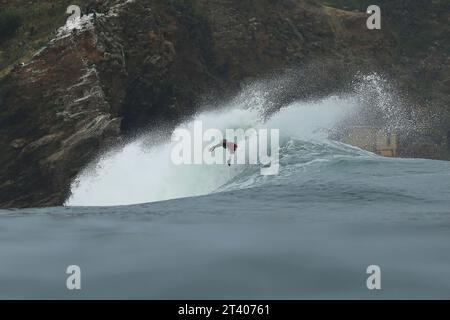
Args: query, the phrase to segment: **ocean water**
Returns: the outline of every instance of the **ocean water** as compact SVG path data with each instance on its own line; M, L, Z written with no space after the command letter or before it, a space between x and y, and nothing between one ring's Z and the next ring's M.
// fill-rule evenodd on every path
M260 165L172 165L169 159L172 142L152 144L151 133L101 156L81 173L72 186L73 193L64 207L12 210L0 210L0 298L87 299L106 298L171 299L359 299L450 298L450 163L423 159L386 158L328 139L327 131L357 108L357 100L332 97L318 102L292 104L263 122L256 111L243 108L236 102L221 111L203 113L197 116L207 127L220 129L259 127L280 129L280 170L278 175L261 176ZM68 290L66 269L70 264L81 267L81 290ZM368 290L366 268L375 264L381 269L381 290ZM192 122L181 125L189 129Z

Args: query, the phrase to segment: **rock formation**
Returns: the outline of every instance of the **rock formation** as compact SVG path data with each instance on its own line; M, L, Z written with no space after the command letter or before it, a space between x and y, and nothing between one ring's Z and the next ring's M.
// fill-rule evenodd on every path
M426 78L438 78L441 82L432 90L448 93L448 56L438 48L445 45L441 40L429 54L409 59L410 54L398 52L399 40L389 27L369 32L365 27L367 13L340 10L311 1L295 0L200 0L194 1L172 0L117 1L105 1L101 4L104 9L92 16L82 16L82 27L60 28L55 37L23 64L17 64L0 82L0 207L25 207L61 205L70 193L70 183L80 170L104 149L141 130L164 127L170 129L181 120L193 114L201 104L203 99L225 97L238 91L243 82L293 67L313 68L307 77L308 85L294 92L292 98L324 95L345 87L355 70L377 70L398 75L404 88L411 88L417 73L425 73ZM448 96L440 102L443 106L448 100Z

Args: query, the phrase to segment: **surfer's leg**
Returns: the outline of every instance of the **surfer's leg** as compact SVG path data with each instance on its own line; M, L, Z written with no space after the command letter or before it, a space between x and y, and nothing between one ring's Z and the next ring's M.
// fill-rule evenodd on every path
M232 165L231 164L232 159L233 155L233 154L230 153L229 157L227 161L228 166Z
M234 159L235 153L233 152L234 153L230 153L229 158L227 162L228 166L231 166L231 163Z

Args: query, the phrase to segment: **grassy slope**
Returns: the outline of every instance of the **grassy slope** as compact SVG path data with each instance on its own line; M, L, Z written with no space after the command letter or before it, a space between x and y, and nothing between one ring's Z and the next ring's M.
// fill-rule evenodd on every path
M322 4L348 10L356 10L364 12L370 4L380 5L381 10L382 20L384 26L389 29L396 36L398 45L398 53L413 56L426 50L437 41L447 46L444 50L450 51L449 41L445 41L448 36L448 22L450 10L450 1L446 0L423 0L419 3L414 0L321 0Z
M67 17L65 12L68 5L75 4L83 8L88 2L87 0L65 0L49 1L45 0L37 1L28 1L25 6L22 1L11 0L0 2L0 11L8 11L17 13L22 19L21 27L8 39L0 44L0 77L6 75L13 66L19 62L26 61L40 48L44 46L49 39L55 34L55 30L64 24Z

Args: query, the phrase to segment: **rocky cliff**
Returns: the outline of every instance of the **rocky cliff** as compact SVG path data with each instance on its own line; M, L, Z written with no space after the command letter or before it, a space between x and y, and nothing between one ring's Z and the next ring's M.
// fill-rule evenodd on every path
M286 99L306 98L328 94L345 88L355 71L376 70L397 76L403 88L427 93L427 104L431 100L442 111L448 106L448 54L445 39L425 48L422 54L408 52L396 27L370 31L366 27L367 13L356 10L340 10L335 4L298 0L198 0L194 1L170 0L102 1L94 16L84 16L79 25L60 28L43 47L15 63L14 68L4 63L0 83L0 207L60 206L68 196L70 183L79 171L102 150L141 130L156 128L170 129L181 120L191 115L208 99L219 99L234 93L248 80L263 77L287 68L303 68L297 82L309 84L296 87ZM437 80L437 87L416 89L420 79ZM436 19L448 19L448 15L440 13ZM448 122L442 121L439 136ZM56 14L53 6L50 13L64 16L65 11ZM15 1L2 1L3 7ZM399 22L390 17L388 23ZM425 101L415 98L421 106Z

